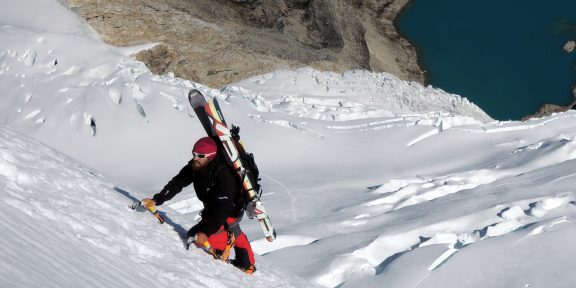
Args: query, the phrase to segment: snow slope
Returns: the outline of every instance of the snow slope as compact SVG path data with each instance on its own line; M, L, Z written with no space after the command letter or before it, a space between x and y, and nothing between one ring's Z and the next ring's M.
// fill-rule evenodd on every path
M2 5L21 17L0 11L0 122L10 126L1 128L0 178L4 203L2 231L12 231L2 241L0 279L10 279L9 286L36 287L50 273L72 265L71 277L53 276L47 287L95 286L93 279L107 278L104 287L131 286L152 273L157 286L226 287L230 286L277 287L306 287L298 276L325 287L574 287L575 250L568 240L575 234L575 157L576 113L572 111L526 122L496 122L465 98L400 80L390 74L359 71L333 73L304 69L274 72L235 83L218 90L167 75L155 76L128 55L143 47L117 48L104 45L85 24L55 1L28 0L19 2L2 0ZM190 187L160 209L171 219L171 225L158 226L150 216L124 209L134 199L152 196L190 159L190 147L204 132L185 101L188 89L197 88L220 100L227 120L241 127L242 139L256 156L262 175L263 199L280 236L273 244L265 241L256 221L245 220L242 225L258 254L259 275L247 279L220 263L211 263L200 253L181 250L179 234L194 224L201 206ZM34 5L44 5L57 21L42 22ZM20 131L68 155L64 156L22 136ZM36 282L22 283L17 275L31 274ZM32 249L20 249L22 242ZM32 264L36 256L44 261ZM206 272L203 264L215 268ZM122 278L116 271L127 271Z
M0 185L2 189L0 200L2 204L0 228L4 235L0 239L0 287L140 287L150 285L162 287L308 287L305 281L281 271L273 265L263 265L253 277L246 275L232 266L213 260L199 249L188 251L184 250L181 235L185 235L187 230L178 224L178 217L168 217L166 225L159 225L153 217L143 212L133 212L128 205L134 197L74 160L2 125L0 129ZM259 259L263 264L267 261Z

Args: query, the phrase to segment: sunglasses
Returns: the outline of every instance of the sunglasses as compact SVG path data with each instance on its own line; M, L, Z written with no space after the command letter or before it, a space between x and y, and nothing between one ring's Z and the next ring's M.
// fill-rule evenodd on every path
M193 151L193 155L195 159L196 157L202 159L210 156L216 154L216 152L211 153L207 154L201 154L194 152Z

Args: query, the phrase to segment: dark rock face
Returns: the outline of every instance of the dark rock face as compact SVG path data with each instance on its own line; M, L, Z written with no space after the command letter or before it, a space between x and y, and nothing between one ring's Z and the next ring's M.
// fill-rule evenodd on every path
M576 99L574 102L570 104L565 106L552 104L545 104L541 107L539 111L532 115L527 116L522 118L521 121L526 121L533 118L540 118L552 115L552 114L557 113L565 112L572 109L576 109Z
M283 0L266 0L262 1L248 0L231 0L227 1L219 1L226 5L226 2L231 2L237 4L241 17L245 20L245 24L260 27L272 28L282 26L282 18L286 17L287 9L288 9Z
M342 27L334 13L335 8L332 6L335 2L328 0L316 0L311 3L306 10L302 18L302 21L307 24L308 31L308 36L315 45L312 45L317 48L331 48L342 49L344 42L340 33Z
M70 6L90 23L106 42L120 47L149 42L164 43L150 51L141 52L138 56L155 73L174 72L176 76L196 81L213 86L218 86L277 69L310 66L317 69L341 72L353 69L363 69L389 72L403 79L424 82L424 77L417 64L415 51L409 43L398 35L391 21L408 0L184 0L69 0Z
M289 8L296 9L303 9L307 7L311 1L312 0L285 0L286 4Z
M146 50L141 52L136 55L136 59L146 64L152 73L161 75L167 73L171 63L176 59L176 53L172 51L164 44L160 44L151 49Z

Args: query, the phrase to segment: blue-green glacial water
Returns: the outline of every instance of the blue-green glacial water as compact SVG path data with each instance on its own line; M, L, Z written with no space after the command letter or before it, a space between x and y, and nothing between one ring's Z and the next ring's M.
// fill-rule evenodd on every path
M576 82L576 50L569 54L562 49L567 40L576 40L576 1L557 0L545 1L528 0L516 1L489 0L479 1L445 0L412 0L400 15L396 23L401 34L417 47L420 64L426 72L427 83L451 93L457 94L467 98L479 106L492 117L499 120L516 120L535 112L545 103L564 105L571 103L573 99L572 87Z

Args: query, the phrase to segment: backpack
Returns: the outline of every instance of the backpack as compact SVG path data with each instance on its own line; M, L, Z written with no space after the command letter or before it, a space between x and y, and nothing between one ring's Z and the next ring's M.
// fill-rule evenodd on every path
M238 147L239 152L239 156L242 162L245 169L245 173L243 175L239 175L240 183L243 183L246 177L251 181L256 198L260 198L262 191L261 186L259 182L261 179L259 176L259 171L253 155L252 153L247 153L244 149L242 144L238 140L234 140L234 144ZM240 206L243 210L252 200L248 191L242 186L242 194ZM229 164L233 167L232 163ZM237 171L235 174L238 175Z
M232 126L230 130L232 137L232 141L237 149L241 161L246 172L241 175L239 174L232 161L226 157L227 153L222 143L218 137L212 137L218 146L218 155L237 178L241 187L240 195L236 198L235 205L237 207L238 211L237 215L242 215L248 205L252 200L249 193L242 184L247 177L253 186L253 191L255 195L255 198L260 198L262 191L260 183L259 170L255 161L253 153L247 153L240 141L239 130L240 128L236 126Z

